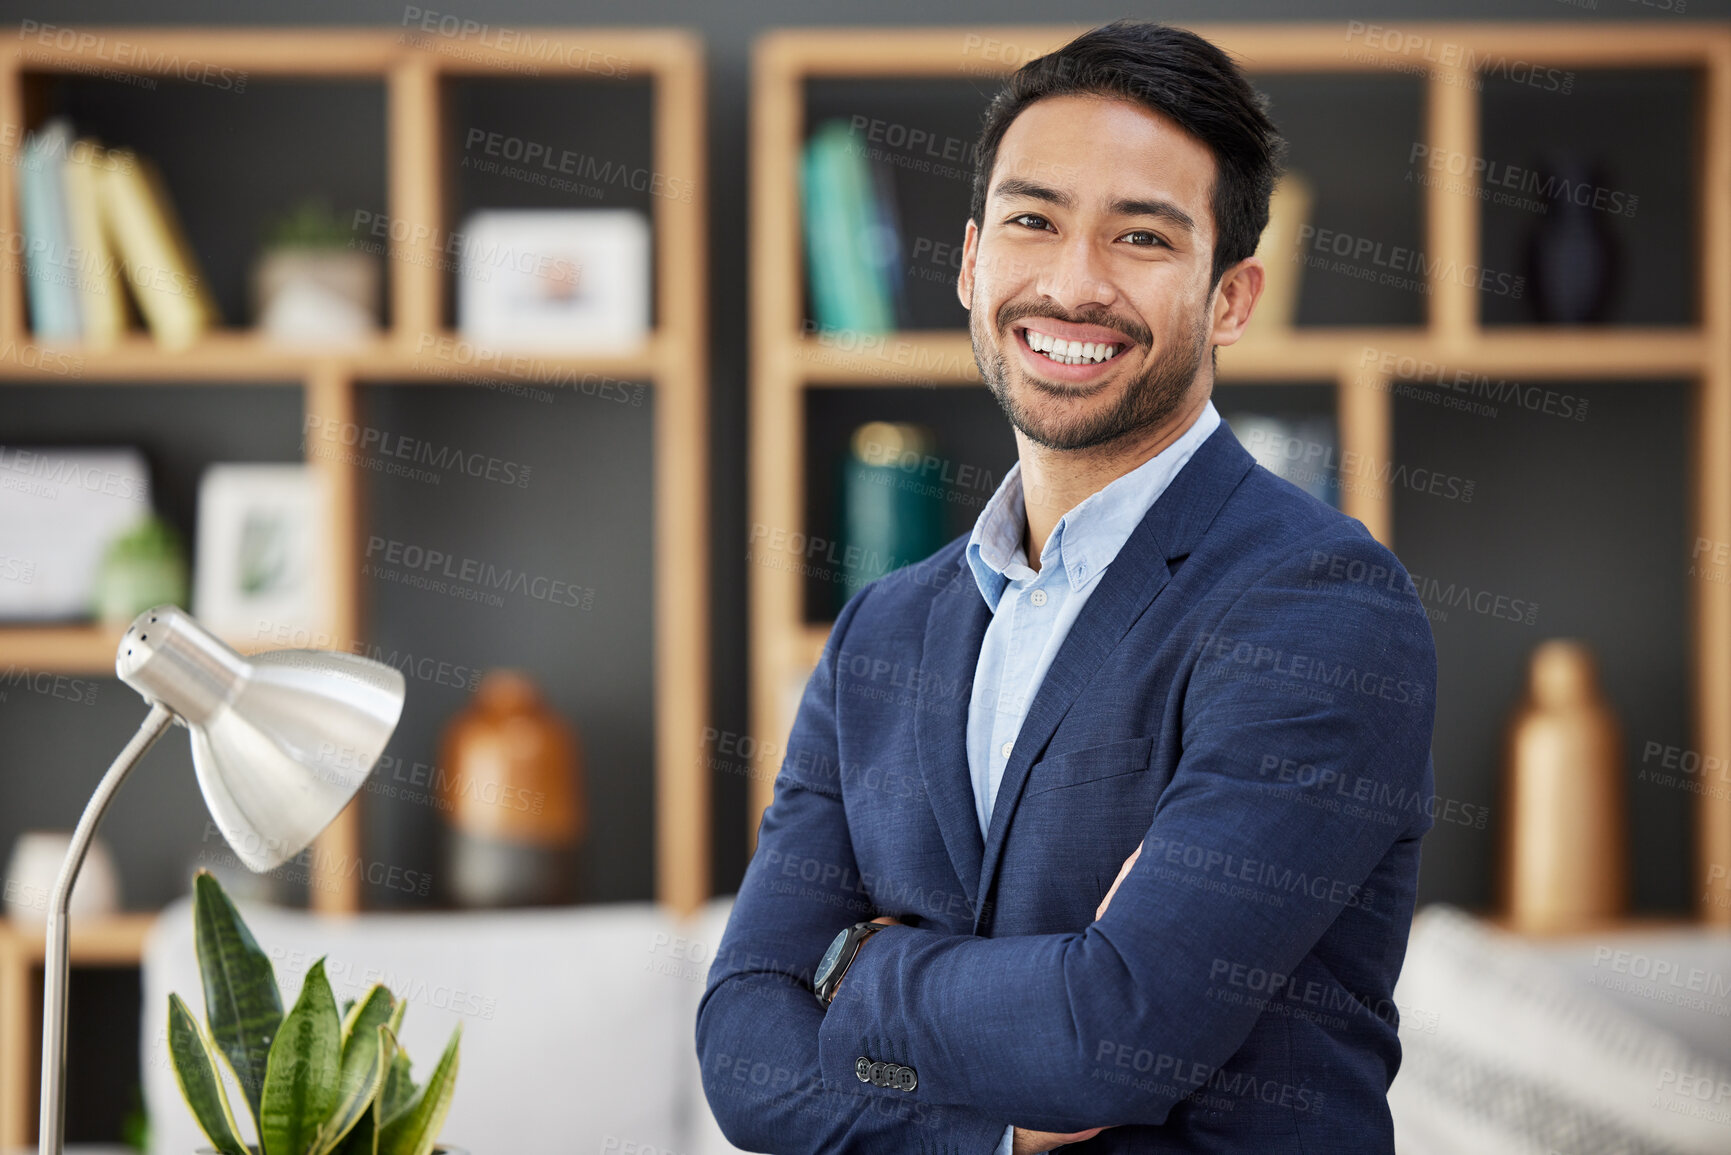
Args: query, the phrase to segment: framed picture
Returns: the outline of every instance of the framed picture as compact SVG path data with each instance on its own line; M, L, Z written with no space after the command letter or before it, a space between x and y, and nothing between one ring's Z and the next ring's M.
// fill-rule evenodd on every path
M150 480L144 454L133 448L43 448L0 445L0 619L35 622L84 620L91 617L98 572L105 549L115 539L144 522L152 512Z
M488 210L472 214L462 226L457 296L458 327L462 337L497 348L568 352L624 352L646 340L650 326L650 224L643 214L634 210Z
M323 576L328 538L322 477L306 465L224 464L208 467L200 481L193 614L209 629L232 642L247 643L281 630L314 632L328 622L328 593Z

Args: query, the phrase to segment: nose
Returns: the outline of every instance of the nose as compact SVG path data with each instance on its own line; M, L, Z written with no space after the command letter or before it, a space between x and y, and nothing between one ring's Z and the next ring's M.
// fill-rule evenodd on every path
M1102 256L1090 236L1078 233L1062 239L1048 262L1042 269L1036 283L1036 291L1074 316L1086 307L1109 307L1116 299L1116 292L1105 273Z

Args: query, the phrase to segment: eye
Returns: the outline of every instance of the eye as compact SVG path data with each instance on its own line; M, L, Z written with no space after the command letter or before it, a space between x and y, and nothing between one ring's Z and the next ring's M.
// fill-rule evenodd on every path
M1044 218L1037 214L1029 213L1022 213L1009 218L1007 223L1016 223L1025 220L1031 220L1039 222L1043 225L1045 222Z
M1126 237L1146 237L1148 241L1132 247L1170 247L1166 241L1153 232L1146 230L1136 230L1127 234Z

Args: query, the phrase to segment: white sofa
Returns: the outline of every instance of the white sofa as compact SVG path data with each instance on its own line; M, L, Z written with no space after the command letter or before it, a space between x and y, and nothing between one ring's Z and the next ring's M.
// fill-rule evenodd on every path
M477 1155L568 1155L576 1151L642 1155L722 1155L737 1151L721 1134L703 1099L695 1050L695 1011L731 904L731 896L714 900L685 922L650 902L488 913L374 914L334 920L296 910L241 904L242 913L260 946L272 957L285 1008L292 1006L307 968L322 955L338 1001L358 996L375 980L410 1000L402 1032L419 1080L430 1071L456 1023L463 1029L456 1094L442 1138ZM202 1020L205 1008L193 937L190 898L166 907L150 933L143 969L142 1067L153 1155L187 1155L209 1145L180 1096L164 1043L168 994L175 991ZM230 1100L250 1140L250 1119L231 1081Z
M702 1092L695 1052L695 1010L732 901L728 895L683 922L652 903L478 914L368 915L338 921L275 907L241 906L253 934L273 959L285 1007L292 1005L306 968L322 954L340 1002L379 980L410 1000L403 1035L421 1078L436 1060L454 1024L464 1024L460 1072L444 1139L475 1154L726 1155L737 1150L719 1133ZM1389 1095L1401 1155L1548 1155L1552 1152L1643 1151L1720 1155L1731 1150L1731 935L1697 929L1540 943L1509 935L1440 905L1419 912L1395 999L1402 1012L1403 1067ZM166 908L153 929L145 958L142 1057L154 1155L186 1155L207 1145L181 1098L163 1046L167 995L174 990L203 1016L188 899ZM1662 961L1664 981L1650 981Z

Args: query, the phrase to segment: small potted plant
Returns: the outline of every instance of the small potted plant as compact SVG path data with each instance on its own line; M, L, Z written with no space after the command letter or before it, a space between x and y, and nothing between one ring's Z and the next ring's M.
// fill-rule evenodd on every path
M293 1009L284 1015L272 964L213 875L201 869L195 877L195 934L208 1026L201 1025L177 994L169 995L168 1040L173 1069L185 1100L217 1153L234 1155L463 1155L457 1149L435 1144L454 1092L461 1027L455 1029L427 1083L417 1086L410 1077L410 1061L397 1040L406 1005L378 982L339 1011L321 958L308 970ZM260 1143L251 1146L240 1140L218 1065L218 1053L229 1066L245 1098Z
M352 223L344 221L321 199L304 200L290 213L270 224L253 272L253 296L258 328L274 341L303 345L338 345L369 341L377 333L381 278L378 254L383 247L357 241Z

